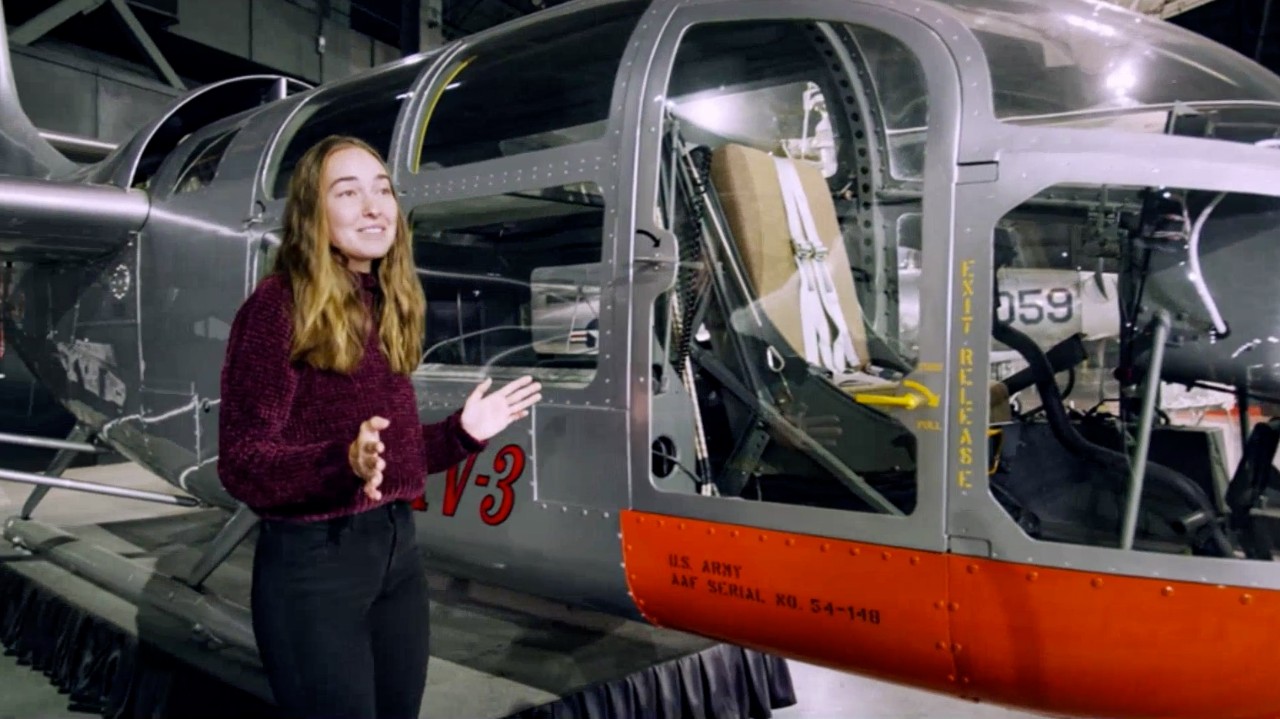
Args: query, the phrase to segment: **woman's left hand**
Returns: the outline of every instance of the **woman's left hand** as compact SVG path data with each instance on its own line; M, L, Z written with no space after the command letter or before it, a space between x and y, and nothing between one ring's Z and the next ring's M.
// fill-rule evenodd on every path
M502 388L484 397L484 392L492 386L492 378L487 378L476 387L466 401L460 418L462 429L478 441L485 441L506 429L512 421L528 416L528 408L541 400L541 384L533 381L533 377L525 376L511 382Z

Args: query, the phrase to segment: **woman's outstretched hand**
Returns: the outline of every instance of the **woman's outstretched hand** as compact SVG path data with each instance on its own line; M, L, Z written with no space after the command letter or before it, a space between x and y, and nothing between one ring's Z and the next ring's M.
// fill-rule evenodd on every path
M357 437L350 445L348 453L349 462L353 471L364 481L363 491L371 500L378 501L382 496L379 487L383 479L382 474L385 464L382 454L385 448L378 434L389 426L389 420L374 415L360 425Z
M528 408L541 400L541 385L528 375L511 382L488 396L483 395L492 385L492 378L487 378L476 387L465 402L460 419L462 429L477 441L485 441L506 429L510 423L528 415Z

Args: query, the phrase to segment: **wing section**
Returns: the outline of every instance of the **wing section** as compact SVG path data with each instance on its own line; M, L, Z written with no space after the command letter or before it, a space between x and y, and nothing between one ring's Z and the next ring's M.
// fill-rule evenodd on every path
M117 248L145 223L150 211L150 199L143 193L110 186L56 182L48 178L70 174L77 166L58 151L41 136L21 107L13 75L7 33L0 31L0 259L44 261L98 256ZM3 5L0 3L0 29L5 28Z
M123 189L115 186L62 183L39 179L0 177L0 259L38 261L96 257L115 250L144 225L150 213L150 199L143 191Z

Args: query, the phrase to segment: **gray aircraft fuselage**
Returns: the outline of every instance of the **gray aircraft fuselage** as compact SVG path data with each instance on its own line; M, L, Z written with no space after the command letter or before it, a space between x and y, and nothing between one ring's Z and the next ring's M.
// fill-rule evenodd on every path
M1227 50L1165 24L1088 0L797 0L578 0L317 89L271 74L227 80L188 93L98 164L76 168L37 137L0 72L0 231L6 336L42 383L100 440L205 504L235 509L217 474L220 376L230 324L278 246L286 182L301 151L331 132L358 135L383 151L414 235L428 303L428 347L413 380L424 423L453 412L480 378L536 374L546 399L464 465L427 479L418 526L425 559L445 572L937 690L1063 714L1189 716L1212 705L1246 718L1280 710L1278 690L1253 682L1227 699L1195 681L1193 650L1170 643L1137 657L1117 654L1152 615L1175 637L1206 615L1244 658L1278 615L1280 569L1247 555L1224 485L1238 467L1214 465L1214 439L1183 441L1140 402L1151 366L1167 381L1269 401L1280 396L1280 313L1272 283L1280 258L1280 79ZM1022 330L1041 351L1078 334L1095 354L1070 364L1074 413L1004 417L993 367L1012 345L992 338L999 324ZM759 228L797 232L755 198L788 191L782 163L793 162L830 191L807 211L833 223L836 243L814 255ZM814 329L812 311L849 323L860 371L825 373L787 323ZM804 272L834 272L833 301L793 308ZM1113 426L1082 412L1108 392L1123 391L1125 408ZM1253 615L1223 613L1204 587L1245 594ZM1149 451L1168 466L1134 473L1135 436L1154 437ZM1259 658L1224 661L1203 684L1221 687ZM1115 677L1160 681L1167 690L1136 698ZM1073 628L1127 607L1114 633ZM1143 581L1195 599L1170 610ZM1118 369L1095 387L1076 387L1076 371ZM1125 516L1130 488L1143 496L1136 529ZM756 537L747 548L714 544L741 531ZM808 181L778 212L815 198ZM833 547L864 565L821 563ZM1065 584L1026 590L1040 573ZM1055 677L1091 670L1074 688ZM800 622L813 622L845 612L840 627Z

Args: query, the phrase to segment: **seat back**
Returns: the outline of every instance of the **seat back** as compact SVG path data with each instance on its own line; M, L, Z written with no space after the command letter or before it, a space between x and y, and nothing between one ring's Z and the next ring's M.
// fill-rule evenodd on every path
M756 149L736 144L726 144L712 153L711 178L758 302L764 314L799 356L805 357L800 282L784 200L783 190L774 156ZM858 370L869 368L869 355L863 317L836 211L825 180L818 169L808 163L781 159L795 168L820 240L827 252L824 260L856 353Z

